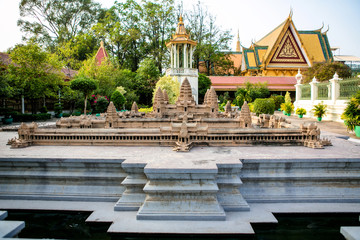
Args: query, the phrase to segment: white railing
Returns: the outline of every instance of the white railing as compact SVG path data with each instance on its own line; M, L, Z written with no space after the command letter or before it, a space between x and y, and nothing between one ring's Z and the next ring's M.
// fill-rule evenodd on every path
M198 76L198 72L197 69L191 68L170 68L166 70L166 75L181 75L194 76Z
M302 75L299 72L296 78L298 83L295 85L296 91L296 101L294 102L295 110L298 108L304 108L307 112L307 116L313 117L312 108L319 103L322 102L327 106L327 113L324 117L325 120L331 120L340 122L344 122L340 118L346 107L348 99L341 97L340 90L341 92L341 85L343 80L335 73L332 79L330 79L327 86L323 86L324 83L320 84L314 76L312 83L310 81L310 89L305 85L301 84ZM318 87L322 88L327 87L326 92L318 91L320 90L325 90ZM307 91L303 93L302 91Z

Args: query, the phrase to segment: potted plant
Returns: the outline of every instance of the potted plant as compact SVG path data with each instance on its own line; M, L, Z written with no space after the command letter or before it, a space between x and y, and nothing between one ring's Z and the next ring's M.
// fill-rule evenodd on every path
M300 117L298 118L302 118L303 116L304 115L308 112L303 108L297 108L296 110L296 114Z
M290 102L284 102L286 103L282 103L281 106L281 110L283 111L285 115L290 116L294 109L294 105Z
M356 136L360 138L360 91L358 91L350 100L347 105L341 117L344 121L344 123L347 127L347 129L351 131L355 131Z
M326 105L322 102L321 102L316 105L314 105L314 108L312 110L314 114L314 116L316 116L318 121L321 121L323 116L325 116L327 111L327 105Z

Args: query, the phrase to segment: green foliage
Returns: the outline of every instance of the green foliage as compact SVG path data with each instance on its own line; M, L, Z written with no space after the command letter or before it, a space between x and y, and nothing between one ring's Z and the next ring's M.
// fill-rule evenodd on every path
M21 114L17 112L13 112L12 115L14 123L15 122L25 122L38 121L42 121L46 120L51 119L51 114L47 113L33 114Z
M160 78L158 82L157 82L153 92L153 99L154 101L155 94L157 89L160 87L162 91L166 90L167 93L169 98L169 103L171 104L175 104L180 92L180 84L177 78L178 77L164 76Z
M156 66L154 61L150 59L146 59L142 62L141 62L140 66L136 73L135 83L133 84L136 95L140 96L139 101L142 104L150 105L151 103L153 90L155 87L156 82L159 78L160 74L158 69Z
M117 90L115 90L111 96L111 100L114 104L117 110L123 109L123 107L126 101L125 97Z
M248 105L250 112L254 112L254 103L248 103Z
M40 109L40 113L47 113L48 111L48 110L46 106L42 106Z
M287 91L285 95L285 103L291 103L291 100L290 93Z
M97 98L97 100L95 104L95 113L104 113L106 110L109 104L109 102L105 97L101 96L102 97Z
M116 79L119 71L109 59L103 59L103 60L99 66L94 56L85 61L83 66L79 71L79 75L83 75L93 79L97 80L99 86L96 92L96 94L98 94L104 96L110 96L116 88Z
M194 54L194 61L195 65L199 70L200 63L201 61L206 69L206 75L211 75L212 66L223 67L226 69L228 62L222 50L230 50L229 45L233 38L229 30L225 30L222 28L216 25L216 17L207 11L207 8L203 6L200 1L193 5L192 11L188 11L184 16L184 18L188 23L188 29L191 29L192 39L198 42Z
M84 96L85 97L84 102L84 115L86 115L87 103L87 99L92 92L97 89L97 82L94 80L90 78L83 75L77 75L75 79L70 82L70 88L74 90L80 91Z
M230 92L225 92L224 94L219 96L220 105L221 104L225 103L226 106L227 100L228 102L230 98L229 93Z
M281 104L285 102L285 97L281 95L271 95L271 98L274 99L275 107L276 111L278 109L280 109L281 105Z
M63 83L61 69L62 64L55 55L45 52L40 46L30 41L27 45L16 45L14 49L10 52L10 57L13 63L8 66L8 72L7 76L13 89L18 96L23 95L25 99L30 99L33 104L32 111L36 114L36 101L45 97L55 97L59 88Z
M270 93L266 83L259 83L253 84L249 82L246 82L245 87L246 88L238 88L235 94L235 96L236 100L238 96L240 96L239 100L242 98L243 101L247 101L249 103L253 102L256 98L265 98L269 97ZM238 105L240 108L242 105L241 106Z
M125 95L126 100L125 107L127 109L131 109L133 102L138 102L139 100L139 96L136 95L134 91L130 91L132 92L127 92Z
M261 114L274 114L275 106L274 100L271 98L256 98L254 102L254 111L257 115L258 116Z
M308 112L303 108L297 108L295 112L297 115L304 115Z
M54 108L55 117L59 118L60 116L61 118L61 114L63 109L61 103L57 103L59 102L55 103Z
M204 74L199 73L198 81L198 85L199 103L201 99L203 101L205 95L207 90L210 89L212 83L211 82L210 78L208 77Z
M34 37L36 41L44 43L48 46L52 47L57 43L70 40L78 34L88 29L93 24L97 17L97 13L99 12L99 4L95 3L91 0L74 0L70 1L66 0L21 0L19 7L21 19L18 21L18 25L22 28L20 29L33 39ZM34 19L36 21L30 21Z
M360 91L358 91L350 100L347 104L347 105L341 117L344 121L344 123L350 131L354 130L355 125L356 126L360 126Z
M281 110L284 111L286 112L284 113L291 114L294 110L294 105L290 102L284 102L286 103L282 103L281 106Z
M241 108L243 105L245 101L245 100L243 95L238 95L237 97L236 95L235 101L236 105L241 109Z
M135 84L136 73L131 71L131 70L126 69L122 69L118 71L117 74L115 81L115 85L118 86L122 86L126 89L133 89L136 87Z
M4 99L9 98L12 96L13 92L13 88L10 86L5 64L0 60L0 99Z
M326 115L327 109L327 105L326 105L322 102L319 103L313 107L312 111L314 115L315 116L319 118L321 118Z
M334 75L336 71L340 78L346 78L351 77L351 70L348 66L338 62L328 62L324 63L317 63L315 64L306 71L304 73L304 83L308 83L311 82L312 78L315 76L318 81L327 81L333 78L333 74Z

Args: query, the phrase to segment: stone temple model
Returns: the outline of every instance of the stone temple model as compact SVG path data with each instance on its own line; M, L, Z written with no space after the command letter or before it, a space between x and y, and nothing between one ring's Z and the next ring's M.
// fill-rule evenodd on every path
M261 144L268 145L300 145L313 148L321 148L325 145L330 145L329 140L320 140L320 131L314 123L307 126L294 127L282 117L271 115L252 116L246 101L240 111L232 111L230 103L226 105L224 112L219 112L217 94L213 88L209 89L205 95L203 104L196 105L189 82L186 78L181 85L180 94L176 104L168 104L168 94L159 88L156 92L153 105L153 111L147 114L139 112L136 103L133 103L131 111L123 112L117 112L113 103L111 101L106 113L99 117L89 116L72 116L68 118L61 118L56 124L56 128L38 128L37 123L27 124L22 124L18 131L19 138L8 140L13 148L25 147L33 145L89 145L132 146L171 146L176 151L188 151L194 146L236 146Z

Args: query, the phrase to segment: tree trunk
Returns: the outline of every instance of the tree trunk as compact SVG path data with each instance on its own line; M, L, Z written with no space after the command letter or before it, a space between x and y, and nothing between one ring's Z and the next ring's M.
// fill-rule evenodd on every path
M87 102L87 95L85 95L84 109L84 115L86 116Z

